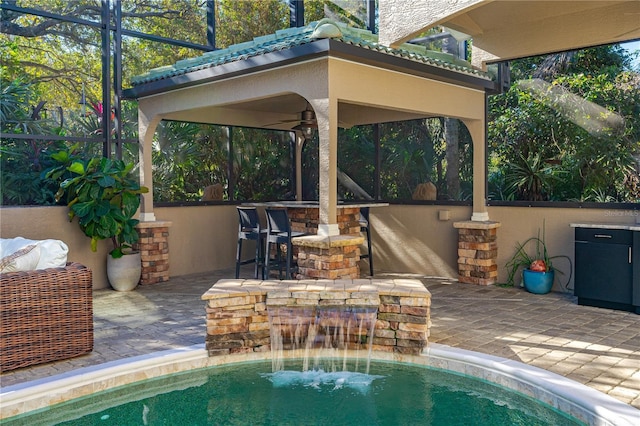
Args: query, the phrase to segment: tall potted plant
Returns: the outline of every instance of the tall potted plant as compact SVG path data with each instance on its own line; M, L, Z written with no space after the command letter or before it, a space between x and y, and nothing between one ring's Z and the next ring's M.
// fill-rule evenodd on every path
M544 237L544 224L543 226L542 236L538 230L538 236L529 238L522 243L517 243L516 247L516 251L510 260L506 264L508 271L508 279L507 284L513 286L517 273L522 269L522 283L526 290L532 293L539 294L545 294L550 292L554 284L556 270L561 274L563 273L552 265L553 259L566 258L571 264L571 259L565 255L549 256ZM532 245L534 249L532 253L531 249Z
M113 246L107 259L107 274L113 288L120 291L132 290L138 283L141 272L140 254L132 251L132 245L139 239L136 227L139 221L133 218L140 206L140 194L148 192L148 188L142 186L129 175L135 164L102 157L98 157L87 160L73 159L68 150L52 154L52 158L67 166L55 168L47 174L54 178L64 170L72 175L61 183L55 198L57 202L64 198L69 208L69 220L77 218L80 228L91 240L91 251L97 251L98 240L110 239Z

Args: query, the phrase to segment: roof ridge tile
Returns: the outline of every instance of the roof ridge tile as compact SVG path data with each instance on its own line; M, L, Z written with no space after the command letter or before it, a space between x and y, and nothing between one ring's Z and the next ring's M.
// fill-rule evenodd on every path
M488 74L474 68L468 62L447 53L428 50L426 47L406 43L395 49L378 43L378 36L368 30L350 26L345 23L325 18L319 21L314 21L303 27L296 27L278 30L275 33L256 37L251 40L233 45L225 48L204 53L198 57L179 60L174 64L152 69L141 75L132 78L132 85L137 85L183 74L193 71L246 59L263 54L282 50L309 43L322 38L331 38L352 45L390 55L482 78L489 79Z

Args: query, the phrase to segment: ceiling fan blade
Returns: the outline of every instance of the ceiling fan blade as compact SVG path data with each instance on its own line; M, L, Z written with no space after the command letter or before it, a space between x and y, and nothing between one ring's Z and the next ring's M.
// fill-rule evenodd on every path
M315 125L318 123L314 120L284 120L282 121L276 122L262 125L265 127L268 127L281 125L286 124L292 124L296 123L303 124ZM342 121L338 121L338 127L347 129L353 126L352 125L352 124Z
M300 118L296 119L286 120L264 125L266 127L292 123L297 123L300 125L306 125L315 126L317 123L315 116L312 110L307 109L300 113Z
M284 120L267 124L264 124L265 127L274 126L282 124L295 123L299 123L302 121L298 119L293 119L291 120Z
M267 124L264 124L264 126L272 126L282 124L295 123L304 124L308 124L312 125L316 124L316 120L315 119L311 120L293 119L289 120L282 120L280 121Z

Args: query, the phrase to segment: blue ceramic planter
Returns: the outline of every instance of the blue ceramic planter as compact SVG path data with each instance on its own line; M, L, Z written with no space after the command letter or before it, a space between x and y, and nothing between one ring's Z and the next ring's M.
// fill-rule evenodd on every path
M550 292L552 288L554 280L554 269L546 272L532 271L526 268L523 272L523 281L525 289L530 292L536 294L545 294Z

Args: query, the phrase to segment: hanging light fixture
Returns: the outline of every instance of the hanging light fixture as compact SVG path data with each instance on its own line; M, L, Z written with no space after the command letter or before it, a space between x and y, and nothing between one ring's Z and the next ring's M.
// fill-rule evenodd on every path
M303 111L302 110L300 123L292 129L301 131L305 138L312 138L314 129L317 128L317 124L314 112L310 108L307 104L307 109Z

